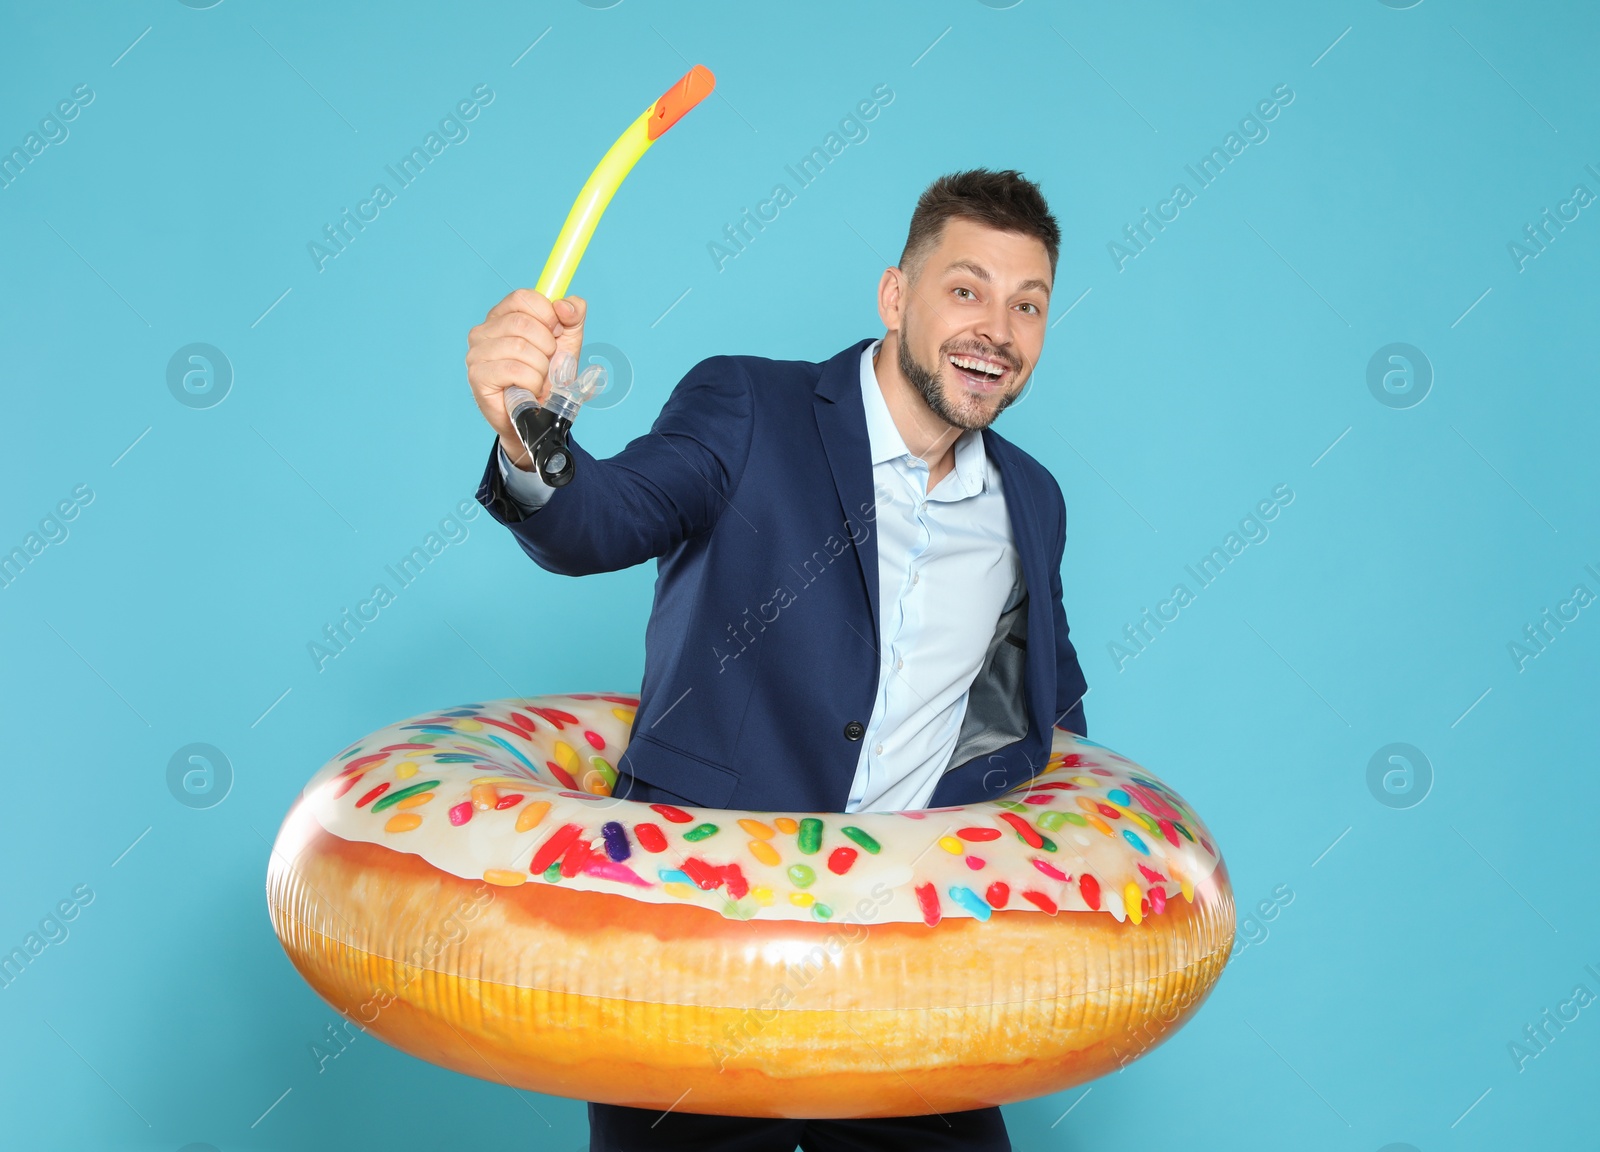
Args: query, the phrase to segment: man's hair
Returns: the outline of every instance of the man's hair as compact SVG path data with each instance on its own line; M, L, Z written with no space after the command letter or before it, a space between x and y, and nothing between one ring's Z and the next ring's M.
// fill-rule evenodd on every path
M954 217L1039 239L1047 250L1053 280L1059 251L1060 229L1039 187L1012 169L995 172L981 168L948 174L934 181L920 196L912 215L907 239L898 266L914 281L920 274L923 261L940 240L946 221Z

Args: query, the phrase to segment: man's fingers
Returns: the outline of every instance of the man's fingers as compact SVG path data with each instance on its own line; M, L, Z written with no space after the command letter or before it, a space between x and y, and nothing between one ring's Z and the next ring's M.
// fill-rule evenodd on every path
M526 313L538 319L548 327L554 326L559 320L549 299L534 289L520 288L514 290L494 306L485 317L491 320L498 316L514 312Z
M556 335L549 326L527 313L521 312L508 312L489 319L469 332L469 344L475 344L485 339L509 336L520 336L548 355L554 354Z
M519 335L489 336L473 341L466 358L469 366L475 363L499 360L516 360L525 362L542 371L546 370L556 350L556 341L547 334L542 342Z
M468 374L469 382L483 402L503 405L501 394L507 387L518 386L526 388L538 395L544 388L548 370L546 365L535 366L520 360L497 359L469 365Z
M568 297L556 302L564 317L564 322L560 330L556 334L558 347L576 358L581 356L584 324L586 316L586 302L580 297Z

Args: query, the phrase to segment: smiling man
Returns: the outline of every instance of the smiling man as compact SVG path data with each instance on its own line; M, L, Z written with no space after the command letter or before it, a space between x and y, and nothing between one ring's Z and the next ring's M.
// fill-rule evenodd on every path
M481 411L498 434L477 497L539 566L576 577L657 560L655 600L646 632L642 697L614 793L636 800L764 811L885 811L964 804L997 796L1043 770L1054 726L1084 734L1084 677L1068 634L1061 579L1067 517L1060 487L1045 467L989 427L1026 389L1043 347L1061 233L1038 188L1015 171L974 170L941 177L919 197L899 264L882 272L876 299L885 335L861 340L821 363L724 354L701 361L675 387L649 431L602 461L568 438L577 464L573 482L553 490L540 480L505 415L503 390L516 384L545 397L549 363L559 349L579 356L587 303L515 290L469 334L468 376ZM1009 1149L997 1106L955 1114L866 1120L763 1120L590 1104L591 1148L785 1152L833 1149Z

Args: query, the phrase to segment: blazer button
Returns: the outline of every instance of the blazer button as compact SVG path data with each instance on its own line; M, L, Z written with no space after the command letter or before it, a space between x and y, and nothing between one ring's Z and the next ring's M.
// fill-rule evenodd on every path
M853 741L861 739L865 731L864 725L858 721L852 720L845 725L844 732L846 738Z

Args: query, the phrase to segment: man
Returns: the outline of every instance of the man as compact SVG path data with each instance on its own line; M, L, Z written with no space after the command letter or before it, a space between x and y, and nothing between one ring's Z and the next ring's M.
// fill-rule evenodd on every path
M559 349L579 355L587 303L515 290L469 335L468 376L480 409L499 435L477 497L540 566L565 576L615 570L654 558L659 562L641 700L614 793L634 799L709 807L799 811L901 810L969 803L999 795L1043 769L1055 725L1084 735L1084 678L1068 634L1060 580L1066 510L1059 486L1044 467L988 427L1024 390L1043 346L1060 232L1039 189L1014 171L976 170L939 178L919 197L899 265L883 271L877 292L883 339L861 341L821 363L720 355L700 362L678 383L649 432L600 461L569 437L577 472L570 485L553 490L540 480L505 414L502 392L513 384L545 396L549 363ZM592 1148L721 1150L1010 1148L998 1107L950 1115L855 1121L776 1121L590 1105Z

